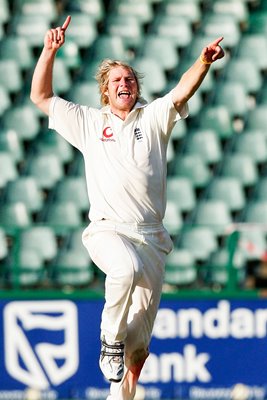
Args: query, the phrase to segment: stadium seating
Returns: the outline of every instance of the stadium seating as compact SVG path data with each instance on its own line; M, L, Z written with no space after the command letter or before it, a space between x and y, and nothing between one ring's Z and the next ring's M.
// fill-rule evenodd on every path
M10 275L9 279L12 279L13 283L17 278L21 288L25 288L38 287L45 283L46 276L45 269L41 256L39 252L33 249L27 249L21 248L18 255L17 274L12 269L9 271Z
M165 280L166 290L175 290L181 286L193 287L200 284L217 289L225 287L227 280L227 251L224 244L217 240L228 224L243 222L263 222L266 214L266 190L267 62L267 9L265 1L234 0L110 0L65 0L61 2L54 0L0 0L0 258L8 269L1 273L1 288L5 274L9 285L16 280L12 266L7 262L11 253L7 235L12 235L11 243L19 243L20 249L16 259L19 267L18 282L22 288L53 286L91 287L98 278L103 283L101 273L93 271L92 263L81 240L82 231L88 223L89 204L85 184L84 162L81 154L67 143L61 136L48 129L42 113L30 102L29 93L33 68L41 51L45 32L51 27L61 25L67 15L72 15L72 21L68 29L64 46L59 49L55 62L53 83L55 93L69 100L94 107L100 107L99 90L94 78L99 61L107 57L128 61L138 71L144 74L142 94L148 101L171 90L182 75L198 58L202 48L219 36L225 36L222 43L227 55L212 66L202 85L189 102L189 118L178 122L173 129L167 154L168 167L167 206L164 222L175 242L174 252L168 257ZM242 251L238 271L240 286L244 281L245 264L266 250L266 238L262 232L252 230L252 232L241 232L239 246ZM20 242L16 242L18 236L13 232L20 232Z
M69 230L73 228L77 228L82 225L82 216L77 205L73 202L64 200L60 202L55 202L47 206L45 214L43 218L43 222L53 227L53 228L57 234L65 234Z
M198 225L202 226L207 227L212 230L218 237L226 235L227 230L232 223L232 217L228 206L226 202L221 200L215 200L212 199L199 202L194 219L194 222Z
M22 176L17 179L7 183L5 194L5 202L11 204L15 203L20 202L24 203L30 213L37 213L42 209L44 200L42 191L40 190L36 181L33 177L26 177Z
M87 212L88 214L89 208L89 204L87 190L85 180L83 177L73 177L69 176L58 182L54 190L54 198L56 202L67 201L71 201L75 203L78 208L81 212Z
M16 131L4 129L0 131L0 155L2 151L3 152L6 152L10 154L15 162L16 163L22 162L24 158L24 148L22 143L20 140L18 135Z
M96 81L90 80L92 81L88 80L84 82L81 81L74 84L72 88L68 91L67 97L73 101L75 103L82 104L80 105L85 105L98 108L100 107L100 99L99 90Z
M247 208L244 220L246 222L262 224L266 224L267 222L267 200L263 199L265 200L255 200L249 204L248 203Z
M261 88L263 83L262 76L254 61L249 58L234 58L228 63L225 74L226 73L225 77L228 82L237 82L241 83L244 87L247 93L257 94Z
M49 22L52 22L56 20L57 14L56 3L52 0L15 0L17 13L35 18L36 15L40 15L45 20Z
M230 0L214 0L212 6L212 11L220 16L227 15L229 15L235 18L238 23L242 26L246 26L248 22L249 17L249 13L248 6L245 1L241 0L235 0L234 2Z
M265 233L261 230L256 229L254 225L254 229L252 226L250 230L241 230L239 240L239 248L243 256L247 261L254 260L259 260L266 250L266 244Z
M4 188L8 182L17 178L18 176L18 171L14 159L10 153L6 151L1 151L0 154L0 188Z
M267 104L262 103L264 104L259 104L256 108L249 112L249 113L246 120L246 128L249 129L258 129L264 131L265 131L267 120Z
M21 71L18 64L17 63L14 59L1 59L0 62L0 85L4 87L7 91L8 93L13 94L19 93L23 86L23 83Z
M164 282L170 285L175 285L178 287L187 286L195 284L197 277L197 271L194 258L192 254L189 250L176 248L167 256L165 272Z
M83 244L82 239L82 235L85 228L84 226L82 227L74 228L70 233L68 236L67 244L69 249L72 249L77 251L81 253L85 253L86 256L88 256L88 254L87 250Z
M159 37L168 39L168 41L171 41L176 48L184 48L189 45L192 39L193 34L190 21L180 16L167 15L163 13L164 14L157 14L156 17L152 23L151 30L152 33L159 36Z
M203 33L208 36L216 38L222 36L223 36L224 40L223 42L225 47L232 49L237 46L238 46L241 35L239 24L237 20L233 15L229 14L225 14L221 15L220 13L211 13L205 17L203 23Z
M0 44L0 55L2 60L8 60L10 59L16 62L20 69L25 70L29 69L33 67L35 63L35 59L31 48L28 44L25 38L21 37L13 36L7 36Z
M220 162L222 158L222 152L221 143L215 131L210 129L211 130L206 130L197 130L191 131L186 140L186 148L185 150L186 154L199 155L203 161L207 164L216 164Z
M162 68L167 71L174 69L178 65L179 61L179 56L173 43L167 38L162 37L154 34L154 35L150 34L145 37L142 44L140 57L142 57L154 59L156 63L159 63ZM159 54L161 55L159 58Z
M166 15L178 17L187 20L192 24L196 24L200 22L201 16L201 11L199 2L192 1L182 2L178 2L174 0L167 0L163 2L162 3L162 7L161 12Z
M243 154L247 154L252 157L253 161L257 164L265 163L267 160L267 146L266 135L264 131L252 130L246 130L241 133L243 134L238 135L235 145L235 152Z
M221 105L227 107L228 111L232 117L239 117L244 118L247 112L249 111L246 91L243 85L236 81L226 81L221 83L216 94L215 99L215 105Z
M140 57L133 60L132 64L135 69L139 72L144 73L144 78L142 79L142 83L145 88L150 94L154 94L162 92L166 86L167 80L166 82L166 77L163 70L159 64L155 62L153 58Z
M30 140L36 137L38 133L40 128L39 120L31 105L22 105L13 107L6 111L5 115L3 117L3 124L6 129L12 129L16 131L22 140Z
M35 154L39 156L54 155L56 156L62 165L69 163L73 160L74 154L74 149L63 137L59 135L53 130L46 130L46 129L39 133L38 137L34 142L33 150Z
M97 37L92 47L92 55L93 59L99 62L103 60L101 59L107 58L119 60L128 61L128 54L125 45L121 36L117 36L102 34Z
M10 229L12 231L17 229L18 228L23 228L31 225L33 221L32 220L31 215L27 208L25 204L21 202L15 202L17 203L12 203L4 204L0 205L0 218L1 224L6 230Z
M57 238L55 233L52 227L48 226L42 226L34 225L27 228L28 229L23 229L20 235L20 239L21 247L25 252L32 251L37 252L41 258L43 264L46 262L50 261L56 257L58 249Z
M172 172L174 175L187 178L191 180L194 187L197 188L205 188L209 182L211 178L211 172L207 165L204 161L199 155L191 154L184 154L178 156Z
M1 24L6 23L9 21L10 17L10 13L8 4L8 0L1 0L0 3L0 22Z
M208 261L208 264L202 268L200 273L204 282L204 284L208 284L209 286L217 288L226 287L229 280L229 250L225 248L221 248L212 253ZM234 258L233 263L235 274L237 275L237 279L239 287L242 287L244 284L246 276L246 271L244 267L245 263L244 256L241 251L237 251Z
M267 40L264 35L259 33L249 34L243 35L240 44L239 49L238 47L237 57L248 58L252 60L261 72L267 68Z
M34 15L28 14L17 14L12 18L11 25L11 33L15 35L23 38L27 41L28 45L32 48L42 48L44 40L44 36L50 27L50 22L39 13Z
M74 70L78 69L81 65L81 55L79 51L78 45L73 41L69 40L64 43L64 45L58 50L57 57L58 59L62 59L64 63L69 70Z
M114 36L119 36L122 38L125 48L131 48L138 49L140 45L141 45L143 41L143 37L144 33L142 24L139 20L137 16L131 15L110 14L107 18L107 25L106 29L108 34Z
M78 47L80 49L88 48L93 44L97 37L96 23L92 17L88 14L80 12L73 12L71 15L72 19L71 23L68 28L68 36L72 42L74 42ZM66 13L64 16L60 18L60 25L62 25L67 15Z
M116 13L122 16L126 16L131 15L138 18L139 20L142 24L149 23L153 20L153 14L152 3L146 1L138 0L134 2L126 0L113 0L115 1L111 2L110 9L111 12Z
M253 160L252 157L246 154L236 153L228 154L224 157L224 162L222 166L221 175L225 177L234 177L240 180L241 184L245 187L250 187L256 185L259 177L258 172L256 165Z
M262 9L255 11L249 15L249 32L254 33L266 34L267 32L267 15L266 10Z
M35 178L38 185L41 189L52 189L55 184L64 176L64 172L63 167L59 158L59 157L54 154L37 154L31 158L28 162L27 171L27 175Z
M5 232L1 227L0 230L0 260L4 259L8 254L8 248L7 241L6 237Z
M90 15L94 21L99 22L101 22L104 18L105 17L104 12L104 1L102 0L77 0L74 2L71 0L66 0L65 3L66 11L70 12L71 15L73 11L84 13Z
M171 199L167 201L166 212L163 221L163 222L170 234L171 235L175 237L179 232L183 224L183 220L180 208L179 209L179 204L178 202L173 200L174 199Z
M58 257L56 261L55 261L52 274L53 274L53 278L58 285L63 286L69 285L74 287L88 285L93 279L93 270L90 258L88 254L82 253L76 250L70 250L62 252Z
M225 202L231 212L235 212L242 211L245 206L246 202L246 197L241 182L237 178L231 177L216 177L208 188L207 191L207 199L217 200Z
M222 141L230 139L233 135L234 131L232 122L231 113L226 106L222 105L211 105L205 107L201 114L199 118L199 127L205 129L213 129L216 133L220 139Z
M214 231L208 227L200 226L196 226L192 227L185 227L184 231L181 234L177 241L176 246L182 249L187 249L193 256L196 261L202 263L208 260L208 259L213 252L218 249L218 244L216 236Z
M193 185L191 180L185 177L172 176L168 178L167 183L167 196L168 200L172 200L178 204L180 210L185 213L191 212L195 208L196 202L196 196Z
M60 95L67 92L71 88L72 82L71 75L69 70L63 59L59 57L55 59L54 65L53 82L54 92L58 95Z
M0 85L0 116L2 116L5 112L11 105L11 99L8 91L4 86Z
M257 186L255 192L255 198L259 200L262 200L267 199L267 177L264 177L260 178L257 184Z

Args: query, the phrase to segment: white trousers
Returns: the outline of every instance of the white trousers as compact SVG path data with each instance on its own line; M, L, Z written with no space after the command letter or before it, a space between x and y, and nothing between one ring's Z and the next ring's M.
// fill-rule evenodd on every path
M109 400L134 400L136 385L144 363L148 355L148 349L154 322L157 312L161 295L166 255L171 251L173 245L169 235L162 224L119 224L105 220L91 223L84 233L83 241L94 263L106 274L105 287L105 303L102 315L101 326L101 337L103 334L108 342L121 341L125 342L125 370L123 380L118 383L111 383Z

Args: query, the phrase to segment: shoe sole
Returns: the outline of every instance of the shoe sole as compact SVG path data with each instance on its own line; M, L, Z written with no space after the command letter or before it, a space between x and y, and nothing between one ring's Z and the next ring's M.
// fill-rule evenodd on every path
M121 379L114 379L110 378L112 379L107 379L111 382L113 382L118 383L122 381L122 377Z

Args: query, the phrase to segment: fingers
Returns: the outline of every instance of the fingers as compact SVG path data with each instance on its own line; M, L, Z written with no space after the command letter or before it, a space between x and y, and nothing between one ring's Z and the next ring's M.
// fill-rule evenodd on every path
M56 50L64 44L65 38L65 32L69 25L71 20L71 16L67 16L62 26L60 28L60 26L56 28L50 29L47 33L44 42L46 47L50 49L56 49Z
M59 26L58 28L52 29L50 31L50 37L52 41L53 42L58 43L62 41L63 39L64 41L64 32Z
M222 37L220 37L216 39L213 43L213 45L218 46L220 42L225 38Z
M208 52L209 51L208 47L205 47L202 52L203 55L205 56Z
M61 28L62 30L66 31L66 29L67 29L69 25L71 20L71 16L67 16L67 17L63 24Z

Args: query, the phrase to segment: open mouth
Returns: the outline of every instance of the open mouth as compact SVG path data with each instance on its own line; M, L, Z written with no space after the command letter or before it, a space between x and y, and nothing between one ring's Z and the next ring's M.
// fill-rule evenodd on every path
M130 97L131 93L128 91L122 91L118 93L119 98L124 98L126 99Z

